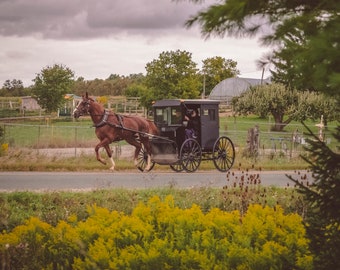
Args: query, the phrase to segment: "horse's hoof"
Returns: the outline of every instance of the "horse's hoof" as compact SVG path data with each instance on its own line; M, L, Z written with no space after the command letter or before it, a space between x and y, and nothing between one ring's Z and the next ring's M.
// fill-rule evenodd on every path
M111 166L113 167L110 167L110 170L113 171L115 170L115 167Z
M103 160L99 160L98 158L98 160L101 164L106 165L106 162Z

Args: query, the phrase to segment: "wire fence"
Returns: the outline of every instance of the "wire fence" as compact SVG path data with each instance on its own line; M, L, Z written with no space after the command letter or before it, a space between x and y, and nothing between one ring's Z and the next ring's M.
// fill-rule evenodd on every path
M58 149L69 156L75 156L85 152L85 149L90 148L92 154L94 146L98 143L95 133L95 129L88 123L73 123L71 122L67 125L50 124L46 119L39 124L34 124L0 123L3 133L2 143L7 144L9 148L28 148L33 150L42 151L42 149ZM291 125L287 126L284 132L275 132L271 131L272 123L260 123L236 121L228 119L220 123L220 135L228 136L233 142L238 154L246 155L267 156L279 155L281 156L294 157L300 155L304 150L304 146L308 137L306 128L302 124ZM327 130L323 132L324 141L329 145L331 149L338 151L338 146L331 134L335 127L329 126ZM122 155L121 147L127 144L124 142L112 144L115 155L118 156ZM318 129L313 125L308 127L318 133Z
M321 129L315 124L305 125L296 123L285 126L283 131L280 132L272 130L274 123L270 121L257 123L253 121L241 121L231 118L230 119L226 118L226 120L222 121L220 127L220 135L225 135L231 138L235 146L239 149L239 153L245 156L268 156L272 157L276 155L288 157L296 157L302 154L305 150L308 139L316 140L316 138L310 135L309 129L311 130L315 136L321 138L333 151L339 151L339 147L337 142L332 135L337 127L330 125L326 128Z

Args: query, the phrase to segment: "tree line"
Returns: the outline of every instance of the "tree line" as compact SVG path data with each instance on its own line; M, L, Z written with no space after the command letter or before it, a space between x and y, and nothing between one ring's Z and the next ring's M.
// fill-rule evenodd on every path
M80 96L87 92L95 96L116 96L139 97L143 107L150 109L153 101L168 98L198 98L204 95L209 95L211 91L218 83L227 78L234 77L239 74L236 61L216 56L203 60L203 68L199 70L196 63L192 61L192 56L190 52L177 50L162 52L158 58L146 64L146 76L141 73L124 76L113 74L105 79L86 80L82 77L74 78L74 71L63 65L50 66L43 68L33 81L34 85L28 88L24 88L21 80L7 80L1 90L3 95L30 95L36 97L40 106L50 112L56 111L63 106L65 94L72 93ZM334 99L329 99L324 94L309 90L302 91L289 87L276 79L276 74L273 79L273 84L253 88L233 100L234 113L243 114L253 113L262 117L273 116L275 123L273 130L280 131L293 120L302 121L308 119L318 120L322 116L326 123L337 118L336 103Z
M201 70L197 69L197 64L192 59L192 54L186 51L176 50L178 51L166 51L161 53L158 58L146 64L146 76L141 73L124 76L116 74L111 74L105 79L101 79L87 80L82 77L74 78L74 71L62 64L44 67L38 75L33 80L33 85L27 88L23 87L22 81L15 79L6 81L0 91L0 96L11 96L30 95L38 98L38 101L43 108L49 111L55 111L58 107L63 102L62 97L67 93L72 93L77 95L81 95L87 91L95 96L120 96L120 95L141 97L143 107L149 107L154 99L173 98L198 98L204 91L206 95L209 95L214 86L218 84L221 80L238 75L237 62L231 59L227 59L218 56L205 59ZM44 96L50 98L51 94L59 99L50 101L44 100Z

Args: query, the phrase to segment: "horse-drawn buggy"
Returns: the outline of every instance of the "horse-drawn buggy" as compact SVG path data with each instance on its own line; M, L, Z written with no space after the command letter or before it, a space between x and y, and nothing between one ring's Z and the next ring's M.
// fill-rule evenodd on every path
M101 157L99 149L104 148L111 162L111 170L115 170L115 163L112 156L111 143L123 140L135 147L134 159L135 163L139 170L144 171L148 171L152 169L155 164L168 165L175 171L179 172L184 170L188 172L193 172L197 170L203 160L212 160L215 166L218 170L223 172L227 171L232 167L235 157L235 152L233 143L227 136L219 136L219 102L210 100L183 100L177 99L156 101L153 105L154 122L141 117L116 114L110 110L104 109L103 105L97 102L86 93L73 112L74 117L78 118L83 115L90 115L95 129L95 133L100 141L95 147L95 151L97 160L106 165L106 161Z
M154 122L160 132L159 136L151 136L151 165L149 169L152 169L155 163L163 165L169 165L174 171L178 172L182 171L193 172L197 170L203 160L211 160L219 171L225 172L229 170L233 165L235 157L235 150L232 142L227 136L219 136L219 101L198 99L194 100L188 100L173 99L169 100L162 100L156 101L153 105ZM138 168L143 171L147 163L148 156L143 147L138 156ZM197 127L193 134L187 131L190 124L190 116L195 112L197 120Z

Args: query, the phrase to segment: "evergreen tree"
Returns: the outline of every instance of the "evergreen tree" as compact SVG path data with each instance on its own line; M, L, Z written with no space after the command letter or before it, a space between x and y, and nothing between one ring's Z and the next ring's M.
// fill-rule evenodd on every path
M340 269L340 195L340 154L333 151L322 141L316 136L312 132L307 126L306 127L313 139L307 140L307 149L309 155L303 158L309 163L313 172L314 180L309 186L305 186L302 182L289 176L289 178L297 184L301 193L305 195L306 200L308 204L308 213L305 220L306 227L308 236L311 241L310 248L315 256L314 261L315 269ZM340 142L340 127L338 125L334 136Z
M325 93L329 99L333 99L337 105L335 111L339 120L340 94L340 15L340 2L336 0L325 1L321 0L282 1L254 0L227 0L211 6L191 18L187 22L187 27L199 22L203 35L208 36L215 34L222 36L226 33L233 36L247 35L253 36L261 31L265 25L267 29L260 38L265 45L275 45L273 63L278 68L274 79L291 87L301 90L311 90ZM314 135L314 140L309 140L308 154L305 158L309 163L313 172L315 181L310 188L299 185L300 189L306 196L309 206L309 211L306 222L309 237L311 241L310 245L315 257L315 269L340 269L340 172L340 157ZM340 129L339 124L334 138L339 144L340 140ZM200 0L191 0L196 3Z

